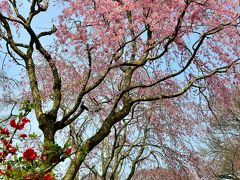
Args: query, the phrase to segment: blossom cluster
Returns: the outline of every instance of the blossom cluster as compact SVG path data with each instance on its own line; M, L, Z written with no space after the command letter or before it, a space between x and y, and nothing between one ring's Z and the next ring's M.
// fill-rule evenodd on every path
M9 123L9 124L13 129L14 127L14 133L10 138L10 130L5 127L1 127L0 129L1 129L0 133L1 137L2 147L0 153L0 162L2 162L6 160L6 158L9 154L11 155L15 155L17 151L17 148L12 145L12 141L14 134L15 136L16 130L22 130L26 124L30 122L30 121L27 117L23 117L18 121L21 121L17 123L15 119L11 119ZM20 134L20 138L25 138L28 136L25 134Z
M22 130L24 128L25 124L29 123L31 121L25 117L24 116L21 120L21 122L17 123L15 119L10 120L10 126L19 130Z
M0 137L1 141L0 148L0 164L1 162L0 171L0 176L7 178L14 179L18 178L25 179L32 179L39 180L37 179L50 180L54 180L55 176L50 172L45 172L44 169L39 169L41 164L48 160L52 163L57 163L57 160L53 161L51 160L54 158L56 159L56 157L50 157L50 159L46 153L46 149L51 151L51 146L43 146L43 152L39 152L33 148L29 147L23 150L17 146L18 142L17 140L24 141L29 141L31 136L24 133L16 133L19 131L23 130L26 124L30 123L30 120L25 116L23 117L19 117L16 119L11 119L9 122L10 127L9 129L5 127L0 127ZM62 154L66 157L71 155L72 149L69 147L64 148L66 149L61 150Z

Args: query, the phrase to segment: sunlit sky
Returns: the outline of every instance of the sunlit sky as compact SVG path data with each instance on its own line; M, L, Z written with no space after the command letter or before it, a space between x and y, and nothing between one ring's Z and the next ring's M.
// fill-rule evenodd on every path
M35 31L37 33L44 31L49 31L52 27L54 23L56 24L57 19L63 8L62 6L53 6L50 4L48 10L39 14L33 19L32 23L32 27ZM6 54L0 53L0 60L1 62L0 66L3 67L3 71L10 77L15 79L20 80L21 76L20 77L22 66L18 66L14 63L11 62L11 58L6 58L4 62L3 60ZM16 32L14 28L13 33L14 37L16 42L20 43L24 43L28 44L29 40L29 35L23 30L20 31L20 37L16 34L14 34ZM30 3L27 1L23 1L22 4L19 9L20 14L21 14L26 18L29 12L29 7ZM36 122L34 113L32 113L27 116L33 121L31 124L31 128L33 132L39 129L36 127L38 126L37 122ZM43 46L47 46L53 43L53 37L48 36L46 37L41 38L41 42ZM2 46L1 52L2 51L6 52L6 46L4 41L0 41L0 45ZM7 116L9 113L10 109L9 108L2 112L1 117ZM0 94L2 97L2 90L0 87ZM16 113L18 113L16 108ZM18 91L17 88L16 91Z

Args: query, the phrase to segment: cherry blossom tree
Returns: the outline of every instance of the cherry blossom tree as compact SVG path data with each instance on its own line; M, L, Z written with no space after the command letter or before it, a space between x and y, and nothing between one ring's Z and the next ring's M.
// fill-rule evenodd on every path
M77 144L73 150L73 156L63 179L74 179L89 154L107 137L114 131L114 126L122 123L127 119L131 119L132 114L136 117L152 108L151 124L159 125L155 134L160 140L166 126L174 138L183 133L184 128L190 135L196 124L194 111L194 104L199 103L193 98L205 89L221 93L223 89L219 87L219 83L223 84L232 78L239 78L237 66L239 62L239 51L238 47L240 42L239 27L239 0L233 0L108 0L63 0L56 3L54 1L42 0L20 1L16 0L2 0L0 16L0 37L10 58L15 62L15 66L23 66L23 72L28 79L25 83L23 97L31 101L40 128L43 134L45 146L54 147L54 151L50 149L45 149L45 153L50 157L55 157L55 161L45 161L43 168L50 172L55 166L67 158L61 158L59 152L61 148L58 143L61 134L75 132ZM49 7L54 5L64 9L49 31L40 31L35 29L32 24L40 15L48 11ZM45 45L44 40L47 36L54 37L54 44ZM172 125L164 126L161 121L168 116L172 118L167 122ZM177 138L172 141L172 147L177 147L180 143ZM142 111L133 111L136 107ZM185 117L180 112L186 112ZM65 138L65 145L69 143ZM147 117L145 123L149 122ZM176 153L176 157L181 155Z

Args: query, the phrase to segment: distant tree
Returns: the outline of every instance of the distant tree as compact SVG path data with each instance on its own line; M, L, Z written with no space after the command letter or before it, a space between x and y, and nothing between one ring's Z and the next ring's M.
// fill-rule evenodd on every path
M165 168L157 168L155 169L148 169L140 171L137 171L133 177L134 180L190 180L194 179L195 180L199 180L195 178L191 172L180 172L173 170Z
M209 102L210 108L213 114L208 131L208 147L206 151L208 151L209 159L208 158L211 173L213 177L217 178L234 179L240 179L240 105L239 86L235 84L231 91L227 92L232 96L226 101L229 101L230 106L226 107L223 100L221 96L213 96Z

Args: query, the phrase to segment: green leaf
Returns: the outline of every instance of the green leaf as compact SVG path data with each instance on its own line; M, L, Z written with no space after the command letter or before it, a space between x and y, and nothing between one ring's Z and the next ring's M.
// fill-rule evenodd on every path
M39 136L35 133L31 133L33 134L29 134L29 136L31 139L35 139Z

